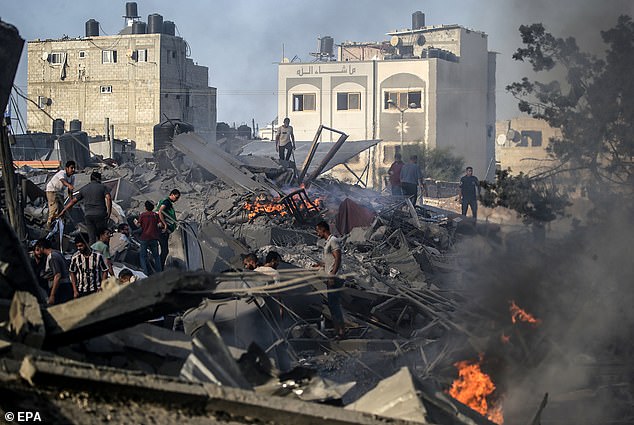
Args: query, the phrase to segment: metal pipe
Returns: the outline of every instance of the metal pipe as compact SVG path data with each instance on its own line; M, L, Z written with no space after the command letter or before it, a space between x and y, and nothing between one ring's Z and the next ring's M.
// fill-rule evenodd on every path
M307 187L313 179L314 180L323 170L341 147L348 137L348 135L342 132L336 130L332 130L341 134L338 140L326 155L323 159L319 165L307 179L304 183Z

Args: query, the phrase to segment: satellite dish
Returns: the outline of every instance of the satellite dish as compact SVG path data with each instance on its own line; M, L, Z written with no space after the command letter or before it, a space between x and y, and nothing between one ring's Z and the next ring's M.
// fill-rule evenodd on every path
M390 45L394 47L398 47L401 42L401 39L397 36L395 35L391 37L390 41Z
M506 135L502 134L501 134L497 136L496 141L497 145L502 146L504 146L507 140L507 139Z
M290 58L285 57L282 59L282 63L289 63L292 62L288 59Z
M41 59L44 61L48 61L49 55L49 53L45 51L42 54Z
M422 46L424 45L426 41L424 35L419 35L416 41L416 42L418 46Z

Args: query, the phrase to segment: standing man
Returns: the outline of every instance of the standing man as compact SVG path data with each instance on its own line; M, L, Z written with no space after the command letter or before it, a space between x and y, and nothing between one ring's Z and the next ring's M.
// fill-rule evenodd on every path
M389 178L391 189L391 194L394 196L399 196L403 195L401 184L401 171L404 164L400 153L396 153L394 159L395 159L388 171Z
M465 176L461 177L460 181L458 198L461 203L462 216L466 216L468 208L471 207L472 217L477 221L477 208L478 210L477 200L480 195L480 187L479 180L473 174L473 167L467 167Z
M159 203L159 208L158 213L161 224L161 231L159 239L160 249L161 270L165 270L165 264L169 251L169 236L176 228L177 223L175 210L173 206L174 202L178 201L181 195L179 189L173 189L170 193L168 197L163 200Z
M101 281L107 279L108 275L108 268L101 254L95 251L92 251L86 243L86 234L80 234L75 237L75 245L78 251L72 256L69 270L71 282L79 297L85 296L94 293L101 289Z
M40 247L41 251L46 257L46 263L45 274L49 278L48 305L60 304L69 301L78 296L77 290L75 285L71 283L72 281L69 277L69 271L65 260L63 256L59 251L52 249L52 245L50 241L46 239L40 239L37 243Z
M413 205L416 205L418 194L418 184L423 185L423 179L418 162L418 158L417 155L411 155L409 163L403 165L400 174L401 185L403 193L403 195L409 197Z
M61 212L60 216L75 205L79 201L84 200L84 210L85 222L89 236L89 244L92 245L97 241L97 230L107 228L108 221L112 210L112 198L106 186L101 183L101 173L94 171L91 175L91 182L80 189L78 193Z
M279 152L279 159L288 161L290 159L292 152L295 148L295 139L292 126L290 126L290 119L286 117L283 121L283 125L279 128L276 137L276 147Z
M111 233L109 229L105 228L106 229L98 229L98 239L95 243L90 246L92 250L101 254L108 267L108 270L111 276L115 277L113 266L112 257L110 251L110 245Z
M76 163L71 160L66 162L64 171L63 169L54 174L50 181L46 184L46 194L48 205L48 216L46 225L47 229L50 229L52 221L57 217L59 211L62 210L63 204L63 193L65 188L67 188L69 197L73 195L75 176L74 178Z
M154 204L150 200L145 201L145 210L139 217L139 223L142 231L139 237L140 241L140 249L139 256L140 264L144 273L148 276L150 275L149 271L147 254L148 248L152 254L154 263L154 269L157 273L162 271L161 262L161 258L159 254L159 245L160 233L159 226L160 220L158 214L154 212Z
M335 236L331 234L329 223L322 221L316 225L316 232L318 237L325 240L322 261L314 265L314 267L322 267L328 276L326 282L328 290L328 304L331 314L336 339L342 339L344 335L344 319L341 304L341 296L340 291L343 285L343 281L337 277L341 266L342 256L342 252L340 242Z

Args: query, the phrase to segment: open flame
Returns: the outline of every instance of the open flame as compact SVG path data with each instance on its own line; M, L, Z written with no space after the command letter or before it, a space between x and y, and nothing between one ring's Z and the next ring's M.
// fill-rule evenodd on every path
M243 205L245 210L249 211L248 217L250 221L251 220L260 214L275 215L284 216L288 214L286 207L282 204L278 203L280 198L273 198L272 202L262 198L258 198L252 203L247 202Z
M503 411L501 406L487 400L496 388L489 375L481 371L480 362L468 360L455 363L454 365L458 370L458 377L453 383L448 393L456 399L486 417L490 420L498 424L503 424Z
M519 307L514 300L511 300L509 309L511 314L511 319L514 324L518 321L521 321L532 324L537 325L541 324L541 320L537 319L532 315Z

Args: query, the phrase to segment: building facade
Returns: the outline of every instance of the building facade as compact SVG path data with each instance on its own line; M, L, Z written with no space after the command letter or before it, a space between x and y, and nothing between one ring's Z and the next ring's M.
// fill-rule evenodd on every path
M544 121L529 117L519 117L509 120L496 121L496 151L497 169L511 169L511 173L516 175L521 172L525 174L532 175L551 167L555 164L553 158L549 156L547 149L550 138L561 138L561 130L551 127Z
M290 117L297 140L311 140L320 124L348 133L350 142L357 140L382 139L381 143L348 165L359 174L369 163L369 185L378 188L382 186L384 178L396 152L411 145L450 149L454 155L463 157L466 163L473 166L479 178L491 177L495 169L495 53L488 52L486 34L454 25L443 25L389 33L390 41L377 43L341 43L336 61L301 63L279 63L279 84L278 117ZM337 140L337 135L324 132L322 136L323 141Z
M208 68L195 64L187 55L188 44L181 37L162 33L141 33L54 40L37 40L28 42L28 97L38 104L28 103L27 118L28 131L51 132L51 117L63 119L67 123L76 119L82 121L82 130L91 135L106 134L104 123L107 117L114 130L117 138L135 140L137 151L153 152L154 148L153 127L167 119L190 122L199 134L209 141L215 141L216 113L216 89L208 86Z

